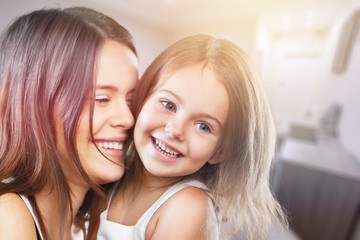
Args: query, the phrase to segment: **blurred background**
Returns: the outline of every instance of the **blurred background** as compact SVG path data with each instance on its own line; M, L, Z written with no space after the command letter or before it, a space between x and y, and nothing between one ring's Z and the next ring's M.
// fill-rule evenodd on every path
M0 32L16 17L38 8L63 7L81 5L94 8L111 16L124 26L133 34L140 59L140 76L157 55L173 42L191 34L203 33L230 40L236 43L246 51L253 60L261 76L270 101L278 133L278 145L273 172L271 178L271 185L275 195L289 214L290 230L286 231L275 226L268 239L343 240L360 240L360 25L360 0L164 0L24 0L0 0ZM228 239L240 239L236 235Z

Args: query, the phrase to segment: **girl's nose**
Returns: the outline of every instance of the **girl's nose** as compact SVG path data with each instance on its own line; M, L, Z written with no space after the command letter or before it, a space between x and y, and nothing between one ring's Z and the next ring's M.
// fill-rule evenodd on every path
M167 136L168 136L171 138L172 138L176 139L180 141L184 141L185 139L185 128L184 130L185 125L181 120L177 119L174 118L174 119L169 120L166 125L164 130Z

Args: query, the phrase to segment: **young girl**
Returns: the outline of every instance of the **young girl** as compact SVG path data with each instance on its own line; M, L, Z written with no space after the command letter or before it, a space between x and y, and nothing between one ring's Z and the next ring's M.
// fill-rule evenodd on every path
M137 120L134 131L135 156L123 178L119 183L114 193L110 194L108 207L101 215L98 239L177 239L181 240L206 239L219 239L219 222L226 222L226 231L220 235L239 231L244 239L267 239L269 227L277 222L283 222L283 216L280 205L274 200L269 188L269 175L275 147L275 132L268 103L255 71L245 53L236 45L226 40L216 39L206 35L197 35L183 39L168 48L156 58L144 74L136 90L134 104L134 113Z
M79 229L84 229L84 224L91 202L97 203L97 194L104 195L99 185L118 180L124 173L123 157L126 150L124 146L128 137L128 131L135 122L129 107L137 80L137 58L130 33L107 15L85 8L78 7L66 9L50 9L35 11L20 17L14 21L2 35L0 45L0 239L42 239L61 240L75 238L72 234L78 233L79 238L84 239ZM90 229L95 215L90 215Z

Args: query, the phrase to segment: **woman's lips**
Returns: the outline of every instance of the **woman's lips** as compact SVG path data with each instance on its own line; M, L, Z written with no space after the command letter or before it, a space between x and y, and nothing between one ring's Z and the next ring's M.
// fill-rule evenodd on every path
M119 141L109 140L108 141L104 140L95 140L96 144L99 149L104 155L114 158L121 158L123 155L123 148L124 144L123 141Z

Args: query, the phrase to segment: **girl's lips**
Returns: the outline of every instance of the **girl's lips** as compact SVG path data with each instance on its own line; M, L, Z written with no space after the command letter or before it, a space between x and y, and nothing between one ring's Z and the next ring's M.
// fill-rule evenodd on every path
M182 154L173 148L169 146L165 143L163 142L159 139L152 137L152 141L154 146L156 150L167 158L169 158L173 160L179 158L183 156Z

